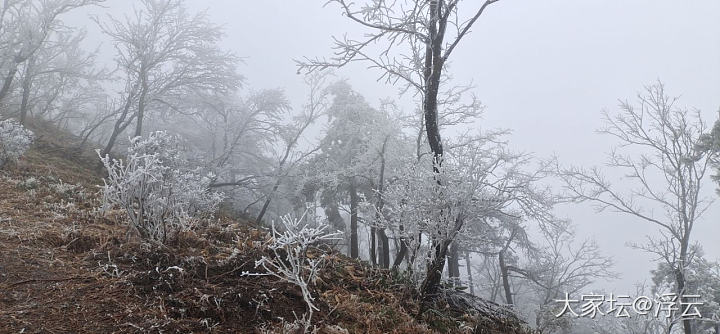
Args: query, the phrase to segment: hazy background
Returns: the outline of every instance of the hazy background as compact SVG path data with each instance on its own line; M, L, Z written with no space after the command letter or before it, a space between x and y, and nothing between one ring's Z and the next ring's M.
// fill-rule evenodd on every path
M502 0L489 8L454 54L449 72L460 82L474 82L476 94L488 108L477 125L483 128L512 128L511 146L543 158L557 155L562 163L589 166L602 164L612 141L594 131L601 126L601 109L615 110L620 99L631 98L645 85L659 79L665 83L669 94L681 96L682 105L700 109L705 120L711 125L717 118L720 101L720 0L582 0ZM294 106L300 106L305 96L305 87L293 60L304 57L331 56L331 35L359 35L364 31L341 15L336 5L323 6L324 0L188 0L192 10L207 9L210 19L226 28L225 47L245 58L245 64L239 68L249 89L283 87ZM616 259L615 270L623 275L620 280L595 284L617 293L632 292L634 283L649 279L649 270L655 268L651 255L626 247L627 242L642 242L645 235L655 234L655 227L625 216L610 213L596 214L591 206L563 206L560 213L576 222L579 237L596 238L604 253ZM375 81L380 73L356 64L338 71L338 76L350 79L350 83L373 103L384 97L397 98L397 88ZM87 15L121 14L130 11L133 0L109 0L105 7L69 14L67 23L88 27L87 47L97 47L103 39ZM720 202L717 202L698 224L692 236L702 243L709 259L720 259ZM112 45L102 44L100 48L103 61L110 65ZM411 97L404 97L400 103L408 111L413 108ZM715 197L713 185L708 181L707 194Z

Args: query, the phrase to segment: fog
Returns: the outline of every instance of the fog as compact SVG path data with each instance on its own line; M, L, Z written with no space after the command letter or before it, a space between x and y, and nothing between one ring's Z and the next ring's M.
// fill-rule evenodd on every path
M601 110L617 110L619 99L632 99L646 85L662 79L671 95L680 96L682 105L701 110L706 121L712 122L716 117L720 102L720 4L714 1L549 1L513 0L500 3L488 11L456 53L450 69L457 82L473 82L477 95L487 108L477 125L483 128L502 128L512 130L511 147L543 157L558 156L562 162L588 166L603 164L613 139L594 132L602 126ZM365 32L340 14L339 7L319 1L277 1L245 2L212 0L190 2L195 9L207 9L213 20L224 25L226 30L225 45L246 59L240 70L252 87L283 87L296 106L302 101L304 89L294 61L305 57L330 56L331 36L359 35ZM655 233L655 228L623 215L608 213L599 214L589 205L567 206L565 215L576 223L580 236L592 236L616 262L615 270L622 274L621 279L601 284L615 293L630 292L637 282L648 281L648 271L655 268L651 255L628 247L627 242L641 242L646 235ZM380 72L367 69L365 65L354 64L336 72L340 76L346 78L370 101L396 96L398 89L376 80ZM697 226L696 236L710 258L720 258L720 207L714 205ZM404 108L414 108L406 97Z
M715 120L720 103L720 3L711 0L687 2L669 1L550 1L507 0L490 9L476 25L451 62L451 72L458 83L473 83L475 93L486 107L481 119L476 122L477 127L511 129L511 147L544 158L556 156L564 163L586 166L602 165L614 140L595 132L602 126L601 110L617 110L618 100L633 99L644 86L659 80L665 82L669 94L681 97L681 105L701 110L705 121ZM206 10L212 21L222 25L225 31L223 46L244 58L239 70L251 89L282 88L295 107L303 102L305 91L295 60L331 55L332 36L360 36L366 31L341 15L338 6L320 1L254 1L210 0L187 2L194 11ZM591 205L568 205L561 214L576 223L579 236L596 238L604 252L615 259L615 271L621 273L621 279L602 283L602 288L619 293L632 291L636 283L649 281L648 272L656 266L651 255L627 246L631 242L642 242L645 236L657 232L654 227L621 214L597 213ZM352 64L336 71L338 77L345 78L372 103L384 98L399 99L407 111L415 108L411 95L397 96L399 89L378 78L381 72L367 68L366 64ZM694 234L710 258L720 258L719 226L720 208L715 204L699 223ZM71 24L87 27L89 47L99 45L103 60L110 63L112 49L85 13L72 13ZM107 2L102 9L89 9L92 15L129 13L131 2ZM707 194L712 196L709 183Z
M609 168L607 154L621 142L615 137L597 132L604 126L603 111L614 114L620 111L623 100L636 105L638 94L662 82L668 95L679 98L676 107L699 112L709 131L720 115L720 2L713 0L678 1L674 0L549 0L500 0L487 7L449 59L444 70L451 78L442 85L473 85L471 92L485 105L481 116L467 125L440 129L444 140L463 138L467 131L509 130L506 146L512 151L530 154L534 165L555 159L563 166L600 167L622 194L638 190L623 173ZM185 0L188 13L206 11L209 21L222 27L224 34L218 46L241 58L236 71L243 77L238 93L246 101L251 94L279 88L293 111L301 111L308 98L307 69L299 68L299 62L334 57L333 38L366 38L372 30L348 18L337 2L301 0ZM638 283L652 284L652 270L658 269L658 256L629 246L659 235L659 227L630 215L606 210L599 212L591 202L563 203L552 206L555 216L573 221L577 241L596 240L599 252L613 261L612 271L618 274L617 279L601 276L578 293L598 292L633 295ZM402 85L389 82L383 76L384 72L365 61L353 61L333 71L332 81L344 80L375 109L381 109L382 101L394 100L399 113L416 116L422 105L421 96L411 89L403 93ZM113 18L132 17L137 1L109 0L97 6L83 7L63 15L63 23L86 30L83 49L98 51L97 65L111 71L117 70L117 45L95 23ZM720 262L720 204L716 190L718 183L709 178L717 171L711 167L703 181L701 195L715 201L696 223L690 239L703 247L705 259ZM278 186L282 177L278 173L274 189L271 180L258 186L256 203L227 189L231 204L249 215L256 215L264 198L268 198L262 216L275 192L305 190L307 185ZM310 151L328 131L328 125L319 121L312 123L299 145ZM199 154L206 153L210 137L203 138L199 128L190 127L188 138L196 140ZM103 148L112 128L109 121L92 136L94 148ZM297 204L298 199L288 195L282 202L275 200L269 210L273 220L283 214L277 206ZM361 224L360 259L368 256L369 228ZM562 193L564 184L556 177L545 177L538 183ZM543 230L531 219L528 225L529 240L542 239ZM102 84L110 91L121 91L126 85L122 78ZM349 223L352 209L338 198L335 205ZM475 12L482 2L461 1L459 11ZM124 150L134 125L121 134L116 150ZM515 277L513 289L526 292L530 283ZM282 155L277 142L264 146L273 157ZM235 178L235 169L219 169L210 172ZM380 217L363 210L361 223ZM480 250L472 259L475 266L484 266ZM332 222L332 216L315 205L320 217ZM662 213L662 206L645 206L650 213ZM311 169L293 174L299 178L312 174ZM416 247L436 242L434 234ZM362 195L360 200L370 207L377 206ZM329 149L308 152L309 159ZM637 155L644 151L631 147L629 152ZM156 118L151 128L163 128ZM381 48L385 40L380 40L371 46ZM423 150L432 153L425 138ZM254 165L260 170L274 164ZM348 109L363 103L353 100ZM416 134L406 128L409 139ZM298 158L296 168L306 163ZM216 142L212 139L213 160ZM284 159L277 171L283 170Z

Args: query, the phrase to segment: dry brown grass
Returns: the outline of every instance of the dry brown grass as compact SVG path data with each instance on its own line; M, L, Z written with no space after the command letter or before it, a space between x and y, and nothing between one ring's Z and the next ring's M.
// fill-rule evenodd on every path
M71 148L75 139L46 129L40 124L33 128L40 133L37 143L23 160L8 170L0 171L0 333L187 333L194 332L239 333L260 333L264 330L280 332L283 325L306 311L301 294L295 287L267 276L246 276L242 272L257 272L253 262L271 253L265 248L268 232L238 220L223 218L197 230L181 233L167 245L146 244L128 237L120 213L99 214L96 185L101 182L90 152L80 152ZM391 272L374 268L332 253L316 285L319 309L313 321L321 333L332 334L355 333L465 333L474 326L475 319L455 310L442 316L432 315L418 322L413 316L418 310L413 289ZM485 333L504 333L493 330Z

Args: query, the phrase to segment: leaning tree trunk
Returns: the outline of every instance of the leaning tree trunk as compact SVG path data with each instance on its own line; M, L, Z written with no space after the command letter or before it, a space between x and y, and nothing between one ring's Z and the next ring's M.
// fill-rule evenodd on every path
M437 293L442 279L442 274L445 264L445 260L447 255L448 247L450 243L449 239L440 240L433 249L433 259L428 263L427 270L427 275L421 286L422 298L419 316L424 312L427 303L433 299Z
M397 269L403 261L407 256L408 252L408 248L407 239L406 241L403 235L402 235L404 231L404 227L401 223L401 225L399 225L400 241L400 245L399 249L396 254L395 257L392 267L394 268L392 269Z
M8 73L3 81L3 85L0 89L0 101L1 103L8 94L9 93L12 86L12 83L17 72L17 64L13 64L13 65L8 72Z
M82 151L82 150L85 146L87 142L90 138L92 134L112 116L112 115L113 114L109 113L107 115L103 117L94 124L88 128L85 129L81 135L82 140L78 146L77 147L78 151Z
M122 131L121 129L125 129L122 127L120 123L116 122L116 123L106 145L102 151L100 155L105 156L109 154L114 146L115 142L116 142L117 138Z
M105 147L102 151L101 155L104 156L108 155L111 151L116 141L118 136L129 126L136 114L131 115L129 119L128 118L133 102L136 90L138 85L136 83L128 92L125 103L120 114L120 117L116 120L111 134Z
M511 287L510 288L508 269L505 262L504 254L504 250L498 253L498 257L500 269L501 276L504 290L506 301L507 304L511 306L513 305L513 301Z
M421 300L419 310L417 315L421 316L424 312L426 308L438 293L445 264L445 260L448 254L448 249L454 238L452 236L446 236L442 239L432 240L432 245L434 243L432 259L429 261L426 272L426 277L421 285L420 291ZM456 231L460 231L465 221L461 217L456 218L453 228Z
M310 124L309 120L295 135L291 141L287 145L283 156L280 161L278 165L276 176L277 178L271 191L268 195L265 201L261 210L256 219L256 223L261 224L263 218L267 211L272 199L272 197L279 188L282 180L283 169L290 155L293 148L296 144L305 128ZM225 150L227 150L227 128L224 134L224 140ZM227 120L225 120L225 124L227 124ZM214 136L213 138L213 145L214 143ZM214 148L213 150L213 156L214 154Z
M104 156L110 153L119 135L128 127L131 122L132 118L126 122L124 122L126 115L122 115L122 117L117 120L113 128L113 131L105 147L102 151L101 155Z
M266 199L264 202L260 212L256 218L255 220L257 224L262 224L262 220L268 209L272 199L272 195L277 191L280 185L281 181L280 177L278 175L278 178L274 184L272 189L270 193L268 194Z

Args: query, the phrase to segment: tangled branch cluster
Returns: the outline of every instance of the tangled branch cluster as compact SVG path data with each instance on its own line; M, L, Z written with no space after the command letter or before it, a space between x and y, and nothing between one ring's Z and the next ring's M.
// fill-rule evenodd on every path
M325 259L325 253L314 257L309 257L308 252L310 248L320 243L336 240L340 233L328 233L329 224L324 219L315 226L310 226L304 222L305 213L299 219L286 215L281 217L282 233L278 230L273 221L272 228L273 239L269 247L272 251L274 256L270 257L263 257L255 263L256 267L261 267L270 275L300 287L304 300L308 307L308 311L303 319L306 329L309 327L313 311L319 310L314 304L314 298L311 293L310 286L315 282L319 270Z

